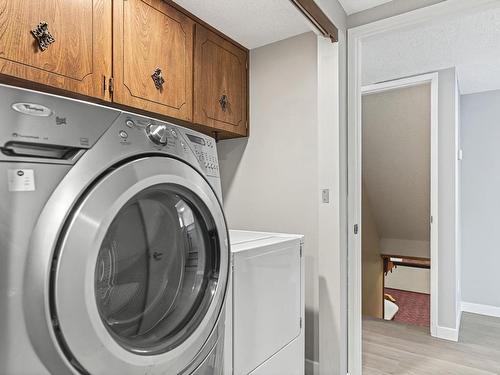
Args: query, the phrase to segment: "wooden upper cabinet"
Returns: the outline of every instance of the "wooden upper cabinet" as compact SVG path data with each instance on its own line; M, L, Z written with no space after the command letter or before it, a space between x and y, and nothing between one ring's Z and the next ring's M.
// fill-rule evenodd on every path
M208 126L221 131L243 136L247 136L247 71L248 51L242 49L202 26L197 23L195 41L194 84L194 122L203 125Z
M0 0L0 73L7 75L106 100L110 100L109 92L104 91L105 78L111 75L112 43L111 0ZM42 23L46 23L46 29L54 39L43 52L32 32Z
M209 134L217 131L221 138L248 135L248 51L223 36L190 15L169 0L0 0L0 82L25 85L40 90L39 84L53 87L67 92L116 103L120 105L197 124L195 128Z
M189 121L192 121L192 95L193 43L194 21L161 0L114 0L114 49L113 53L114 79L114 101L121 104ZM160 81L155 84L154 74Z

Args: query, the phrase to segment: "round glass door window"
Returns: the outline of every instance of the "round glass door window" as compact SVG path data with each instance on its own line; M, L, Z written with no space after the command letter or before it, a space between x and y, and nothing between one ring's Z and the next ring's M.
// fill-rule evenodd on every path
M192 334L207 313L217 286L219 267L219 243L214 222L206 206L189 191L175 185L158 185L144 190L127 202L114 219L101 246L95 271L95 292L99 313L104 324L118 343L129 351L146 355L158 354L172 350Z

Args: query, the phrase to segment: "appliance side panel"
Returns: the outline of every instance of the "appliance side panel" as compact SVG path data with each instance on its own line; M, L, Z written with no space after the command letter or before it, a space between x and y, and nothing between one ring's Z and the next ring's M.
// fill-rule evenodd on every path
M303 314L301 296L301 261L299 241L291 243L282 244L262 252L253 251L237 253L234 260L234 319L233 323L234 337L234 375L248 374L300 336L301 330L301 319Z
M300 341L304 342L301 338L297 338L248 375L304 375L304 357L303 346Z
M18 374L21 363L25 374L49 375L49 373L38 359L32 347L25 325L23 309L23 290L24 266L29 256L28 251L30 236L42 209L52 192L71 167L66 165L0 162L0 174L2 182L0 186L0 311L0 374Z

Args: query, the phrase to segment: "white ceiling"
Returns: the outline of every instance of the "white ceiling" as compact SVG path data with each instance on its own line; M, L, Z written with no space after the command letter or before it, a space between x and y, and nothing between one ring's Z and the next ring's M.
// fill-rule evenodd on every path
M423 85L414 87L394 90L386 92L364 96L362 109L363 127L363 183L380 238L408 240L429 241L430 193L430 85Z
M499 7L492 9L454 18L444 22L437 22L390 33L379 34L366 40L363 44L363 84L374 83L451 67L457 67L460 89L462 94L466 94L491 90L500 89L500 0Z
M251 49L307 32L311 31L311 27L306 19L295 7L290 0L175 0L179 5L244 46Z
M348 15L356 13L391 1L393 0L339 0L339 1Z

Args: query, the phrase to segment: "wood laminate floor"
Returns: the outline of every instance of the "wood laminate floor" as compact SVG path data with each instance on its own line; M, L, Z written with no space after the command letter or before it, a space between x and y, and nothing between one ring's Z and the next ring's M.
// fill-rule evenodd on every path
M399 374L424 375L485 375L500 374L500 318L495 318L463 313L459 341L458 343L432 338L426 328L404 325L399 323L368 319L363 319L363 375Z

